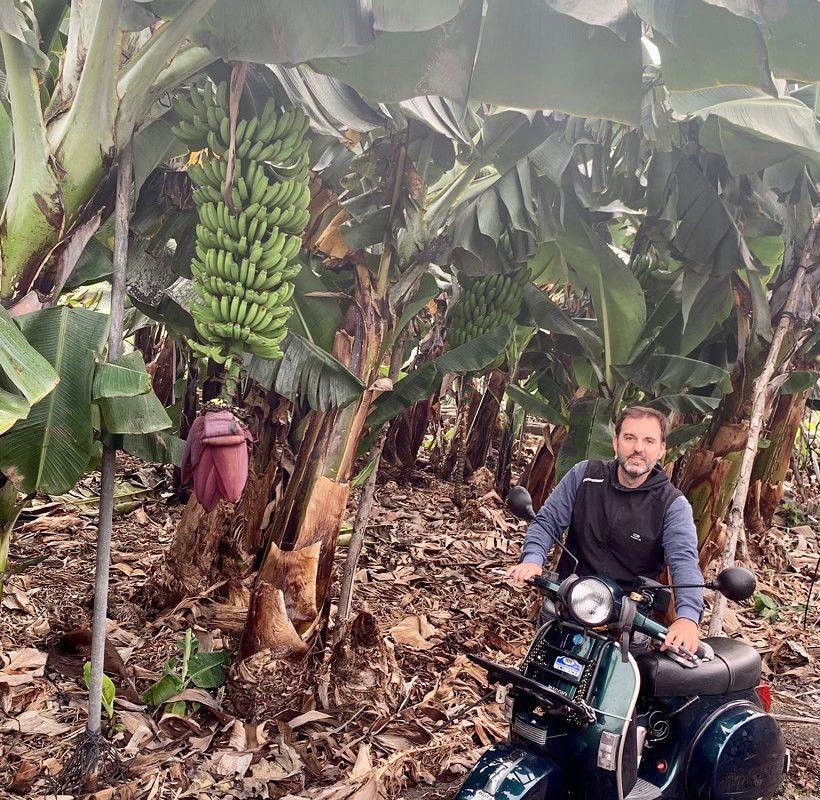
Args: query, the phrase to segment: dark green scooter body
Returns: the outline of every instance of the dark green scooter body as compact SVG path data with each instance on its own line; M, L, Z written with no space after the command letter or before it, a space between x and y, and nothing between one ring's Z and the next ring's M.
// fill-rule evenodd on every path
M756 690L761 662L753 649L731 640L712 640L717 654L713 663L689 670L656 652L623 661L619 645L611 636L556 622L540 631L520 669L522 674L574 701L584 699L597 712L594 724L580 722L575 712L559 706L551 707L521 689L513 689L510 742L494 746L482 757L457 796L457 800L720 800L770 800L779 789L787 767L787 751L778 723L765 712Z

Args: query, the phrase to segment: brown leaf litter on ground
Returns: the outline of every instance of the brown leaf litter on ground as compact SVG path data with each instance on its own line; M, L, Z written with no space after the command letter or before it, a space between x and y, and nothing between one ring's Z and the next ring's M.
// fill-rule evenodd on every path
M232 667L229 685L214 695L189 688L182 699L201 703L198 712L185 719L144 707L125 691L132 679L140 691L158 678L184 630L192 626L203 650L235 649L244 620L248 586L215 587L150 621L131 599L160 562L173 536L180 509L148 496L115 519L108 632L109 664L126 672L108 731L126 768L126 783L94 792L94 800L166 800L268 797L289 800L376 800L387 797L449 799L485 747L505 737L507 727L486 685L485 674L465 658L471 652L511 665L521 660L527 646L537 598L503 579L503 570L517 559L525 525L509 515L481 470L471 487L473 496L460 515L451 503L452 486L419 473L407 486L385 479L379 488L357 576L354 633L335 648L316 648L296 663L274 661L264 652ZM0 637L0 798L55 798L53 782L84 728L86 693L76 669L83 654L81 633L91 626L96 509L87 488L79 505L54 502L34 508L14 538L12 563L43 559L10 580L2 602ZM751 603L731 605L726 631L755 645L763 655L765 675L774 685L775 710L787 719L820 717L820 586L816 587L804 629L802 619L807 590L819 554L815 529L774 527L760 544L766 567L758 567L759 590L777 603L777 618L763 619ZM814 797L820 792L818 725L785 720L784 726L793 755L793 770L783 798Z

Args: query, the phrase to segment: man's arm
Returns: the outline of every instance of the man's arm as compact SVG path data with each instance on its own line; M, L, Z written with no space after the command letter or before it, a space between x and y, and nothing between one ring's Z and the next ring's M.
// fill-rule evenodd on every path
M529 526L525 538L519 564L507 570L507 574L517 582L521 582L540 573L552 546L556 540L560 541L564 531L569 526L572 516L574 503L578 488L586 472L588 461L582 461L575 465L561 480L549 496Z
M699 566L697 546L697 535L691 506L685 497L679 497L669 505L664 518L663 543L665 560L669 568L672 585L679 584L703 584L703 576ZM670 628L665 645L682 645L692 652L698 647L698 626L703 613L703 591L700 587L675 590L675 600L677 619Z

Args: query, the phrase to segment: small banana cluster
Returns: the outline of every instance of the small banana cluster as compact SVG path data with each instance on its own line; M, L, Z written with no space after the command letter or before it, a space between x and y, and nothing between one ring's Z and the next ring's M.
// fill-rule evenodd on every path
M188 98L179 95L173 105L182 120L172 130L193 150L207 150L199 162L188 167L198 214L196 254L191 263L194 286L202 302L193 307L194 324L204 344L192 343L194 351L222 363L245 350L264 358L275 359L282 357L280 345L287 333L286 322L291 313L288 303L295 289L291 281L302 267L294 261L301 248L301 237L309 220L308 152L310 142L305 136L310 122L301 110L295 107L278 114L274 101L270 99L259 117L238 119L235 134L235 168L231 188L227 187L227 156L230 139L227 84L223 83L215 88L208 82L202 90L193 89Z
M651 274L651 257L647 254L641 255L636 255L632 261L631 265L631 269L634 276L643 287Z
M450 348L457 347L504 324L512 329L521 307L523 287L529 280L529 267L525 266L510 274L495 274L487 276L473 277L462 274L458 277L462 292L453 307L449 322L447 340Z

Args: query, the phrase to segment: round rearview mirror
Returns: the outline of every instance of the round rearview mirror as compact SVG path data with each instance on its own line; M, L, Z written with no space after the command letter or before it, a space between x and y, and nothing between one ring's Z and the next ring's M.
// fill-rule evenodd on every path
M507 504L513 514L522 519L529 520L535 518L535 513L532 503L532 499L528 491L525 487L519 485L511 488L507 497Z
M749 598L754 594L756 587L756 578L750 570L739 567L730 567L720 572L712 585L726 597L733 601L741 601Z

